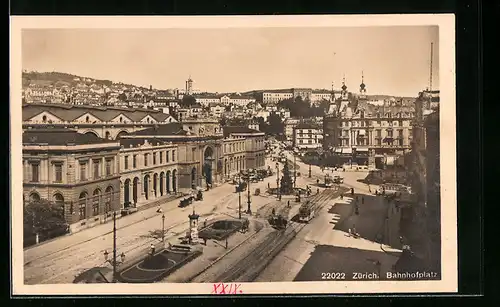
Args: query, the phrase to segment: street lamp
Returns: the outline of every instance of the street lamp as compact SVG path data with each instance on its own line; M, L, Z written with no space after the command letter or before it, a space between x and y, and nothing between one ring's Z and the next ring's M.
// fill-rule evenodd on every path
M276 163L277 177L277 197L279 198L280 191L279 184L279 163Z
M297 174L296 159L296 154L293 155L294 159L294 181L293 186L294 184L294 190L296 187L296 178Z
M162 218L162 242L164 242L165 238L165 232L164 228L165 224L165 216L163 213Z
M104 253L105 261L111 263L113 267L113 282L116 282L116 278L117 264L118 264L117 260L116 237L116 211L114 211L113 214L113 258L110 260L108 260L109 254L107 250L104 251ZM120 256L121 258L121 263L123 263L125 259L125 254L122 252Z
M239 205L238 209L239 219L241 219L241 177L239 177L238 184L238 199Z
M248 205L247 212L250 216L251 214L251 204L250 187L250 176L248 176L248 194L247 201Z

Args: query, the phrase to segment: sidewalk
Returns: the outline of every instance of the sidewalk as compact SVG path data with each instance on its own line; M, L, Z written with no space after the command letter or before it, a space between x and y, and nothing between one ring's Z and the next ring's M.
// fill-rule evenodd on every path
M33 259L43 257L52 253L75 246L82 243L90 241L113 232L113 222L112 221L71 234L53 239L24 249L24 264L28 263ZM124 216L117 219L117 230L119 230L152 218L158 216L156 210L158 205L162 206L163 213L166 214L171 211L177 209L178 203L178 198L170 198L167 196L155 199L141 205L135 213ZM219 198L214 195L219 194L224 190L228 190L233 187L225 183L216 189L212 189L204 193L204 198ZM181 193L177 194L181 197Z

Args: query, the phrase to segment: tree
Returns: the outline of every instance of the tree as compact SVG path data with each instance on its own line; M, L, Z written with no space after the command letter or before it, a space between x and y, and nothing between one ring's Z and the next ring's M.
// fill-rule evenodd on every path
M270 134L277 135L284 133L284 125L282 121L281 122L281 118L277 113L273 112L269 115L268 120L268 131L266 131Z
M33 236L37 234L42 234L46 235L50 232L58 231L65 232L68 230L68 225L65 220L64 215L64 205L59 205L44 199L27 203L24 204L23 223L24 221L24 236L27 237Z
M184 107L188 107L196 104L196 98L190 95L184 95L180 103L180 105Z
M122 101L126 101L127 99L127 97L125 93L122 93L118 95L118 99L120 99Z
M291 177L289 168L288 163L288 159L285 163L282 171L283 173L280 184L280 191L282 195L289 195L293 193L293 182Z
M227 118L223 115L220 120L219 122L221 126L226 126L227 124Z

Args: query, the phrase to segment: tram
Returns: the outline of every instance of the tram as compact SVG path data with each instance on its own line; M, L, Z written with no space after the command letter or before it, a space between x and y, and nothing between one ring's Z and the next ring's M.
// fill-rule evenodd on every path
M314 210L311 205L310 203L304 203L299 209L299 222L303 222L306 223L313 219L314 217Z

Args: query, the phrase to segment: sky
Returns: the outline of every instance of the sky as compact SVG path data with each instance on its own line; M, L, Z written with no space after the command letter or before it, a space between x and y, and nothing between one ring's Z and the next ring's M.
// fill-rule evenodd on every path
M335 89L341 88L344 75L349 91L358 92L363 72L368 94L407 96L413 97L429 86L431 43L434 43L433 69L433 89L439 89L439 42L437 26L397 26L393 27L371 27L279 28L174 29L36 29L22 30L22 63L25 70L64 72L82 76L162 89L183 88L189 75L194 81L194 88L205 92L242 92L259 89L273 89L299 87L331 89L333 81Z

